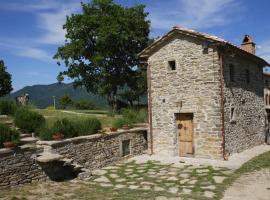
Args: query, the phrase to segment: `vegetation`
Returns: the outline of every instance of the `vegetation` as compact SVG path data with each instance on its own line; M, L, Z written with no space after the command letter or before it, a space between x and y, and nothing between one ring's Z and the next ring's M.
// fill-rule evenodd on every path
M6 67L3 60L0 60L0 97L8 94L13 90L12 85L11 75L6 71Z
M74 105L75 109L82 110L93 110L97 108L97 107L93 102L85 100L81 100L74 103Z
M68 106L72 106L73 104L73 102L69 95L65 94L67 95L62 96L59 101L59 102L61 106L61 108L62 108L66 109Z
M85 86L88 91L105 97L114 110L117 106L115 98L119 91L127 87L132 90L139 88L138 84L144 85L140 81L143 73L137 54L145 48L149 43L149 31L150 23L147 19L148 13L145 12L143 5L137 5L133 7L126 7L116 4L111 0L94 0L87 4L82 3L82 14L73 14L67 18L64 28L67 32L65 45L60 47L54 58L63 61L68 70L59 73L58 80L61 81L67 76L75 80L74 87Z
M63 134L65 138L70 138L78 136L89 135L97 133L97 131L101 129L101 123L98 119L94 118L92 118L81 120L75 121L71 121L65 118L58 120L51 126L53 127L46 126L38 130L39 137L43 140L51 140L53 135L57 133L59 133Z
M19 133L15 130L12 129L8 126L0 123L0 148L3 147L3 143L6 142L15 142L15 143L19 142Z
M138 109L124 108L126 109L122 109L120 113L122 114L122 117L120 118L115 119L112 125L112 127L116 128L120 128L126 125L126 126L133 127L134 124L137 123L142 123L147 122L147 111L144 109Z
M45 118L41 115L38 113L28 109L29 108L21 107L16 111L14 121L16 126L26 131L33 132L45 125Z
M16 103L14 101L2 100L4 101L0 101L0 114L3 115L14 115L16 111L17 107Z

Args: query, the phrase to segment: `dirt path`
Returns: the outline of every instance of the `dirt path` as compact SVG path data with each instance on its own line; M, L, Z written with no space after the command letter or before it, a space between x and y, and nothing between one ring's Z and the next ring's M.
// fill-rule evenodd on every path
M269 200L270 198L270 171L269 169L265 169L265 170L254 172L241 176L237 181L233 183L233 185L226 190L224 194L224 198L221 200Z

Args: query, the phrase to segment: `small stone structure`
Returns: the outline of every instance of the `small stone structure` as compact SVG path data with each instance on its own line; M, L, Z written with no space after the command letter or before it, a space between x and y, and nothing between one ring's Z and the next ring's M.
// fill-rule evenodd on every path
M174 27L171 31L156 41L139 54L142 62L148 65L148 80L149 136L149 153L158 155L181 156L191 156L218 159L226 159L229 154L239 152L264 142L265 136L265 118L263 92L264 85L263 78L263 66L270 66L267 62L255 55L255 44L250 36L246 35L243 40L241 49L222 39L215 36L180 27Z
M61 141L37 141L37 148L30 148L10 150L4 149L0 149L0 189L32 182L35 181L40 181L49 179L54 180L59 180L59 177L55 175L55 173L64 174L68 174L65 172L60 170L59 162L65 163L72 162L75 166L86 169L90 172L95 169L109 165L126 158L130 157L130 156L142 154L147 148L147 129L143 128L134 129L107 134L99 134L68 139ZM47 162L48 166L43 167Z
M20 96L17 96L15 99L17 104L20 105L24 106L28 105L30 99L29 94L26 93Z

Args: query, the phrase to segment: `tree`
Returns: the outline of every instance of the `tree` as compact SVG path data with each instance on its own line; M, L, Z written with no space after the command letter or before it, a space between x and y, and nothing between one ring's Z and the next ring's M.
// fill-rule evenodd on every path
M0 96L3 96L8 94L13 90L12 85L11 74L10 74L6 71L6 67L3 60L0 60Z
M89 4L82 3L82 14L73 14L67 17L67 21L63 27L66 31L66 41L64 45L58 48L58 51L54 57L55 59L59 59L58 65L62 59L67 69L59 74L58 81L63 79L59 77L67 76L74 80L74 87L85 86L88 91L106 97L109 104L115 109L117 100L116 99L119 90L128 87L136 88L137 79L140 75L140 63L137 54L145 48L149 43L149 31L150 23L146 18L148 14L144 10L145 6L141 5L127 8L116 4L111 0L94 0Z
M69 95L65 95L61 97L59 101L60 104L64 109L68 107L66 106L70 106L74 103L73 102Z

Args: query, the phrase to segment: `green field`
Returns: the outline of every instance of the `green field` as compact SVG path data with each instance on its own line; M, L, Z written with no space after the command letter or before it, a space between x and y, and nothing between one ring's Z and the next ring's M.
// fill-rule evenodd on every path
M114 117L109 116L107 115L108 111L106 110L58 110L38 109L33 109L37 112L43 115L46 119L47 123L49 126L59 119L66 118L73 121L79 120L81 119L92 118L94 117L100 120L102 124L102 127L110 127L113 122L115 118L119 117L119 115Z

